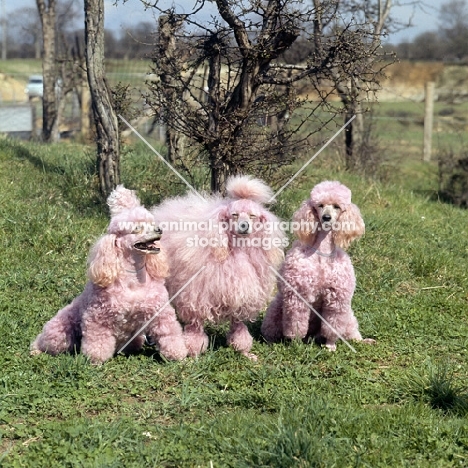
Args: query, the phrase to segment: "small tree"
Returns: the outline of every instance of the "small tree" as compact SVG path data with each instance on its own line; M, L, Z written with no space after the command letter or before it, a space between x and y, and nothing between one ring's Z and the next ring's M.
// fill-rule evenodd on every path
M42 137L45 142L56 142L59 138L59 119L61 92L61 84L59 79L60 73L60 67L57 66L59 61L58 44L62 49L66 47L63 40L57 41L58 37L63 38L64 29L75 21L77 14L73 0L67 4L63 4L59 7L56 0L36 0L38 10L42 28L43 50L43 58L42 62L43 70L43 122Z
M42 41L42 29L41 22L37 6L35 7L25 7L16 9L11 16L10 25L10 30L14 30L14 40L16 47L21 48L23 52L26 48L28 56L32 56L36 59L41 59Z
M55 62L56 56L56 0L36 0L42 27L43 45L43 58L42 62L43 70L43 120L42 137L45 142L50 142L57 141L59 137L58 120L58 110L56 90L56 85L58 76Z
M378 79L385 65L376 65L381 45L381 38L389 24L389 17L393 0L378 0L374 2L366 2L344 1L337 4L341 6L342 13L354 18L354 24L349 24L342 32L348 47L344 54L338 57L339 65L330 69L330 77L344 107L344 122L350 122L345 132L345 145L346 165L347 169L357 169L360 164L359 154L365 143L365 130L362 103L378 86ZM315 45L318 50L324 50L328 41L326 30L332 24L336 29L335 16L324 8L324 2L320 0L313 0L315 8L314 35Z
M468 151L457 152L452 149L444 151L440 152L438 156L439 195L443 200L464 208L468 208Z
M172 10L163 12L167 16L159 30L160 46L154 56L154 73L160 78L151 83L148 101L171 131L186 136L188 143L183 157L206 161L210 171L212 191L223 191L226 176L247 170L270 178L279 166L290 163L302 149L310 145L312 135L320 131L339 113L349 116L362 111L358 105L368 91L376 90L378 73L383 66L379 64L379 40L384 28L384 17L377 28L367 20L371 12L360 23L352 13L354 2L315 2L310 8L290 0L251 1L242 3L231 0L216 0L219 16L208 25L200 25L188 14L178 15ZM299 38L310 43L308 58L301 64L287 64L281 57ZM330 95L340 96L346 107L332 105ZM166 45L172 42L170 49L178 52L168 55ZM298 84L304 90L307 82L308 92L298 93ZM192 32L186 33L183 26L190 26ZM170 29L171 40L166 38Z

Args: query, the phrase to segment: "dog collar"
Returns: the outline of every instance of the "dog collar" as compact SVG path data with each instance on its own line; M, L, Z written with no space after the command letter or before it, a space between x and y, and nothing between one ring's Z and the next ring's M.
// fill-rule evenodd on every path
M126 272L133 273L137 274L139 272L145 268L146 264L147 263L143 264L143 266L138 269L134 270L131 270L125 269Z

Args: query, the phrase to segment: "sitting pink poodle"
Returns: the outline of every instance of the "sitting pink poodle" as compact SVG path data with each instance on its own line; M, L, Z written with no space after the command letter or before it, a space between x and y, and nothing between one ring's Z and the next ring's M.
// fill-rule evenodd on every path
M253 340L243 321L254 321L263 307L268 303L275 283L274 270L284 258L283 249L287 241L280 228L278 219L262 205L271 199L272 191L261 181L244 175L229 179L227 185L227 199L220 196L200 196L193 194L168 200L152 210L155 218L165 233L161 240L170 261L170 275L167 282L179 318L185 324L184 333L189 355L196 356L207 349L208 338L204 331L205 322L219 323L230 321L230 330L227 336L228 344L241 353L251 358L256 359L250 352Z
M176 319L174 310L168 303L168 296L164 279L168 274L168 266L165 254L159 249L160 230L155 228L153 216L140 203L134 192L118 186L109 197L108 202L111 213L111 220L107 232L94 246L89 256L88 282L83 292L45 325L42 332L31 345L32 355L44 352L54 355L64 352L72 352L79 349L94 363L102 363L110 358L125 345L125 351L136 351L142 348L147 333L155 340L162 355L169 360L183 359L187 353L180 324ZM135 339L128 343L136 333Z
M308 200L303 203L293 217L293 228L299 240L295 242L287 254L279 273L278 292L266 313L261 329L263 335L267 341L275 342L284 337L289 339L311 337L331 350L336 350L336 339L355 340L362 340L357 321L350 306L355 288L355 274L350 258L344 250L354 240L364 234L365 226L357 206L351 203L351 191L339 182L325 181L314 187ZM375 340L364 340L371 343Z

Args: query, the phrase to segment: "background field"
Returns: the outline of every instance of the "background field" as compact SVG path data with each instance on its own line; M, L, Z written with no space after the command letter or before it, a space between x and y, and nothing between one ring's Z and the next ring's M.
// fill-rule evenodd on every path
M300 466L407 466L430 467L468 466L467 374L468 212L432 200L425 172L416 170L411 179L383 184L363 180L329 166L325 161L315 161L291 188L286 191L274 210L286 220L317 181L338 178L352 188L354 200L361 208L368 228L365 237L350 249L359 282L353 304L364 335L378 340L376 346L356 345L356 354L341 343L335 354L301 343L266 345L259 334L259 322L251 324L258 362L251 362L225 347L222 329L211 329L211 348L204 356L177 363L164 362L152 348L131 357L118 356L100 367L91 366L82 356L29 356L28 346L46 321L83 289L87 250L107 225L107 214L94 199L93 148L69 143L51 147L34 144L20 144L4 139L0 141L0 220L1 226L0 281L0 466L56 467L166 466L183 467ZM163 195L181 190L155 159L136 147L123 158L123 183L137 189L147 204L157 203Z
M451 148L457 152L466 145L466 134L468 127L468 106L466 97L468 93L468 67L463 65L448 65L436 62L412 62L402 61L386 67L387 77L380 82L381 88L378 94L378 103L369 103L368 110L372 110L376 129L382 144L382 149L390 151L392 160L422 159L425 85L430 81L435 82L436 100L434 107L433 152L434 160L440 152ZM143 115L145 111L142 93L148 92L145 82L151 70L151 62L147 60L106 60L107 77L110 85L115 86L119 83L129 86L133 105L137 110L137 115ZM24 89L31 74L41 74L42 65L40 60L26 59L12 59L4 61L0 60L0 105L27 101ZM72 134L78 132L80 123L76 109L68 108L62 130ZM155 131L147 136L152 118L140 119L132 123L153 143L158 144L159 132ZM41 107L36 104L36 116L41 119ZM70 103L77 105L76 100L69 98ZM75 117L70 119L71 113Z

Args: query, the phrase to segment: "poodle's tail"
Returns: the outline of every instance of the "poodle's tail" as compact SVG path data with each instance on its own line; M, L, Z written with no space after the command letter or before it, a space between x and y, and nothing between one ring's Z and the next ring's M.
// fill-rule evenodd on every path
M110 209L111 217L127 209L130 209L141 205L140 201L133 190L126 189L123 185L118 185L109 196L107 200L107 203Z
M273 191L261 180L252 178L251 176L245 175L241 176L235 176L230 178L227 182L226 190L229 197L235 199L249 199L258 203L264 204L271 201L273 197Z

